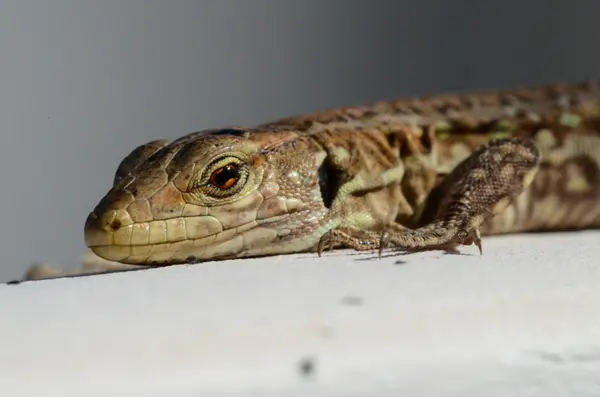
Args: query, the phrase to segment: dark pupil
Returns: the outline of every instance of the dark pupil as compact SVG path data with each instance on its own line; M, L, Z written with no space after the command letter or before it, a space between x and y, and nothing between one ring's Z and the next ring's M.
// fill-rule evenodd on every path
M237 179L239 176L239 169L237 165L233 164L230 164L222 168L224 169L220 172L215 175L215 182L218 186L222 186L227 184L230 179Z

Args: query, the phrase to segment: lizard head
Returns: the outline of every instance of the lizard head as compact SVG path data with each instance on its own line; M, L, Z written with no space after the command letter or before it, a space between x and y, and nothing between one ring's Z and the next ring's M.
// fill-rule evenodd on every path
M291 131L261 131L242 128L198 131L173 141L152 141L135 149L119 164L113 186L88 216L84 232L86 245L97 255L108 260L131 264L152 265L187 263L219 258L264 255L273 252L291 251L314 245L318 239L316 231L323 216L327 211L323 204L319 187L318 167L325 156L315 144Z

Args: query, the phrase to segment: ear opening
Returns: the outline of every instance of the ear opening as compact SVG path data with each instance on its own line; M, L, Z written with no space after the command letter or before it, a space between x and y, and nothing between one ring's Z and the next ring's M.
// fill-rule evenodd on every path
M318 169L318 178L321 195L325 208L330 208L342 184L342 180L343 172L335 167L330 160L328 155Z

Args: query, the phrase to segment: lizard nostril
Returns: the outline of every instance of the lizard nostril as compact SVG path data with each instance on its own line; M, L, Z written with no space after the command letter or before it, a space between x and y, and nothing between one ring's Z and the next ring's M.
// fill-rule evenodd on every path
M118 219L114 219L109 225L110 228L114 231L115 231L121 228L122 224L122 222Z

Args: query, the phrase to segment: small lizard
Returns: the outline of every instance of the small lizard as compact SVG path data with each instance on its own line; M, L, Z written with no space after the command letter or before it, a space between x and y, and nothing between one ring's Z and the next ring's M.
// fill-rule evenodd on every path
M157 140L137 147L119 164L113 186L90 214L85 224L85 242L95 255L113 264L159 266L222 259L317 251L341 247L363 250L416 250L449 249L474 244L482 251L481 236L531 231L594 228L600 226L600 80L502 91L470 92L379 102L366 106L341 108L278 120L251 128L233 127L195 132L173 141Z

